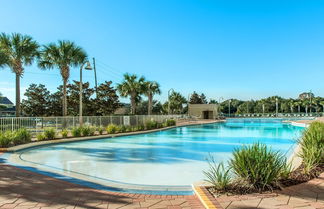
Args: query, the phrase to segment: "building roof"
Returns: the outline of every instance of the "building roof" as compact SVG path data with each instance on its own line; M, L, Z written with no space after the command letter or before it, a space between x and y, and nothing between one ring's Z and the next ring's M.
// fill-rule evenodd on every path
M13 105L13 103L6 97L0 97L0 104Z

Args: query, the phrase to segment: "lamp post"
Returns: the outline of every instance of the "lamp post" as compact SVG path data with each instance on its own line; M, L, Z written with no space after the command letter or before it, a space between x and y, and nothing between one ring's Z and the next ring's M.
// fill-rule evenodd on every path
M189 106L190 98L192 94L190 93L188 94L187 107L187 114L189 117Z
M172 88L168 90L168 115L170 115L170 93L171 91L174 92L174 89Z
M276 117L278 117L278 98L276 98Z
M82 76L82 72L83 66L86 71L87 70L92 70L92 69L91 65L89 61L86 61L81 65L80 70L80 82L79 86L80 90L79 99L79 123L81 127L83 124L83 115L82 117L83 111L83 104L81 103L83 103L82 99L83 101L83 91L82 87L83 89ZM85 65L86 65L85 68L84 65Z
M229 99L229 111L228 109L229 116L230 118L230 107L231 99Z

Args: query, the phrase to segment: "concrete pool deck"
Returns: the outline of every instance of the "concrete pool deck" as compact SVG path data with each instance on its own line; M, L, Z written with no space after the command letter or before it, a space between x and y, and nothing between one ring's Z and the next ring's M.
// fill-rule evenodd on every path
M99 208L114 209L180 209L203 209L203 206L195 195L184 196L180 195L157 195L129 194L97 190L60 180L11 166L0 163L0 208L15 208L19 209L30 208L40 209L51 208L88 208L95 209Z

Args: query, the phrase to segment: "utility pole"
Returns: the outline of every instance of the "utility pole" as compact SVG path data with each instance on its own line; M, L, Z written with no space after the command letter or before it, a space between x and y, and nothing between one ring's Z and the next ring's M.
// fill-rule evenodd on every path
M96 70L95 59L93 56L93 65L95 80L95 84L96 98L98 98L97 87L97 77Z

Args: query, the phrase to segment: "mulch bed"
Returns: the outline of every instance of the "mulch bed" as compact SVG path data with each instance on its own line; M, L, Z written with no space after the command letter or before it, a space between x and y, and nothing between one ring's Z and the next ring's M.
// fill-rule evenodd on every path
M277 186L272 188L268 188L267 190L261 192L253 187L249 187L248 185L244 185L244 183L240 182L235 183L234 185L229 188L227 188L225 192L225 190L217 190L213 187L207 187L207 189L212 195L216 197L222 195L240 195L256 193L268 194L273 192L275 190L280 190L286 187L287 187L299 184L304 183L314 178L317 178L320 174L324 172L324 164L321 164L315 168L307 175L303 173L303 166L301 166L295 170L290 174L289 178L284 180L280 180L279 185L280 183L280 187Z

